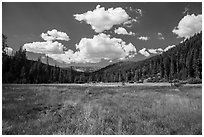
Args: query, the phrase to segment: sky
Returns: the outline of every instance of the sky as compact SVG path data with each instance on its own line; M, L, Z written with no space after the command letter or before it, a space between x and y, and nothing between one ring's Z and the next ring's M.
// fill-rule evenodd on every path
M82 2L65 2L67 3L59 2L39 2L32 3L30 2L20 2L16 3L12 2L2 2L2 33L8 37L7 42L9 47L6 49L8 54L10 55L21 47L27 51L27 55L29 59L36 59L40 56L42 61L46 62L46 56L48 56L51 63L64 67L72 65L81 66L90 66L101 67L120 61L137 61L145 59L154 55L160 54L175 46L177 44L199 32L202 30L202 2L176 2L172 3L150 2Z

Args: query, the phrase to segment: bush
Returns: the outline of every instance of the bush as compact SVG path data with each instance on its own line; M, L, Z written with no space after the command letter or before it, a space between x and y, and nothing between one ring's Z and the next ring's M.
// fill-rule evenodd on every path
M158 81L160 82L168 82L168 80L164 78L163 78Z
M175 79L171 81L174 83L181 82L177 79Z
M143 80L140 80L135 83L143 83Z
M149 78L145 81L150 82L154 81L150 78Z
M188 80L188 84L202 84L202 79L198 78L192 78Z
M185 80L181 80L180 83L183 84L187 84L189 82Z
M183 83L177 82L173 84L175 87L179 87L183 85L181 84Z

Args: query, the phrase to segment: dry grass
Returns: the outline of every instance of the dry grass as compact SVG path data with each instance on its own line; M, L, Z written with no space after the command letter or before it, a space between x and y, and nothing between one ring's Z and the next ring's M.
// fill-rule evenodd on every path
M2 134L79 134L87 135L100 134L116 135L146 134L150 135L157 134L202 134L202 93L201 86L184 87L184 86L179 88L166 86L137 86L115 87L84 86L54 85L3 85L2 102L3 121Z

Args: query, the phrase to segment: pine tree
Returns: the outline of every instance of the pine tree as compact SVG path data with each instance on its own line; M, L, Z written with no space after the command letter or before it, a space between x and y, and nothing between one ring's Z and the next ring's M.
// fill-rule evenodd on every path
M170 71L170 60L168 56L164 58L164 69L165 75L164 75L166 79L169 79Z
M172 54L171 57L171 62L170 75L171 79L174 79L176 74L176 63L174 57L175 59L175 55Z
M187 73L188 78L194 77L193 63L193 54L194 54L193 50L191 51L189 51L186 59Z
M162 57L160 61L160 70L161 78L164 78L164 70L163 57Z

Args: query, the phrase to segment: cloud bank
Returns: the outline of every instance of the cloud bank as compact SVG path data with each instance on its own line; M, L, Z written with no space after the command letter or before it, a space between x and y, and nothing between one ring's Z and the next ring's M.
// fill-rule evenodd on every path
M69 41L70 39L68 35L66 33L58 31L55 29L54 29L50 31L47 31L47 33L42 33L41 36L43 40L44 38L45 42L38 42L28 43L24 44L23 49L30 52L46 54L60 54L64 53L64 49L65 49L64 45L63 45L57 41L55 40L60 40Z
M25 49L27 51L36 53L49 54L60 54L64 53L63 48L64 50L64 45L63 45L60 43L56 41L55 42L49 41L45 41L47 42L38 42L28 43L24 44L23 49Z
M109 60L118 59L123 59L129 57L134 57L134 56L136 53L136 48L131 44L133 43L126 44L122 39L116 38L111 38L107 35L103 33L97 35L96 36L95 34L93 38L82 38L79 43L80 44L76 44L76 49L77 51L75 52L71 50L65 51L65 53L63 54L46 54L50 57L58 61L68 63L74 62L77 63L97 63L101 61L103 59Z
M152 49L154 48L150 49L148 49L144 48L139 51L139 53L145 56L146 57L148 57L152 54L162 54L162 53L167 51L172 48L176 46L177 45L170 45L172 46L167 46L165 49L159 48Z
M60 32L54 29L55 30L49 31L46 33L42 33L41 36L46 41L42 42L38 42L28 43L24 44L23 49L30 52L45 54L51 58L60 62L71 63L71 62L80 63L97 63L101 61L103 59L110 60L117 59L122 60L126 58L131 58L132 56L133 58L136 53L136 49L133 45L132 43L126 44L122 39L118 38L110 38L110 35L107 35L103 33L96 35L95 34L93 38L82 38L79 43L75 45L76 47L76 51L74 52L73 50L69 49L67 50L62 44L57 41L52 41L55 40L64 40L68 41L69 40L69 36L67 36L65 32Z
M172 32L176 34L177 35L179 36L177 37L184 38L182 37L187 38L194 35L196 33L200 32L202 29L202 15L200 14L196 16L197 15L191 14L193 15L187 15L182 18L178 24L173 30Z

